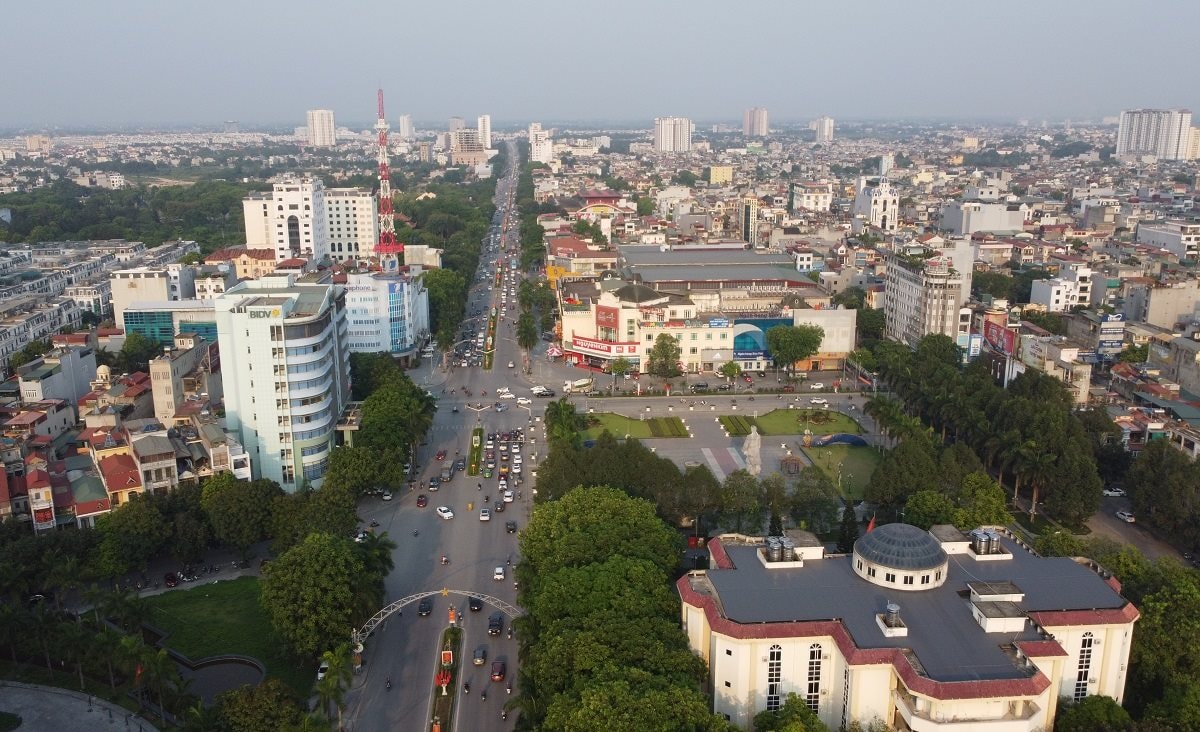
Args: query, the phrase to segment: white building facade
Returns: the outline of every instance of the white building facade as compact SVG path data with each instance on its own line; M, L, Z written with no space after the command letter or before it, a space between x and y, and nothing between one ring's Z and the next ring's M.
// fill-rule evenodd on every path
M979 201L949 201L943 207L941 213L941 228L957 236L968 235L978 232L1021 232L1031 213L1025 204L1010 204Z
M397 356L409 355L425 342L429 335L428 295L420 275L392 275L363 272L347 273L346 293L347 317L349 328L348 348L352 352L385 352Z
M326 214L325 190L322 180L312 177L288 178L274 184L271 192L250 194L243 201L247 248L270 248L275 252L276 262L294 258L307 258L318 262L329 256L329 232Z
M769 120L767 108L753 107L745 110L743 117L743 136L748 137L766 137L769 132Z
M484 149L490 149L492 141L491 122L490 115L485 114L477 117L477 127L478 139Z
M1142 223L1138 225L1135 238L1138 243L1159 247L1182 259L1200 259L1200 225L1181 221L1164 221L1166 222Z
M1059 275L1053 279L1033 281L1029 303L1044 306L1048 312L1066 312L1078 306L1087 307L1091 304L1093 273L1085 261L1062 261L1056 260L1051 263L1059 264Z
M792 182L791 187L791 211L794 213L802 211L821 212L828 212L831 208L833 197L833 187L831 182L820 181L822 182Z
M530 147L530 161L549 165L554 158L553 153L553 142L549 132L543 129L540 123L530 123L528 130L528 135Z
M859 180L858 190L852 208L852 215L861 217L871 226L887 232L893 232L898 228L899 212L899 195L886 177L874 180L863 178Z
M330 258L336 262L373 257L379 236L378 202L372 191L364 188L332 188L325 191L325 218L328 229L328 245Z
M822 116L810 123L810 127L815 133L815 142L819 144L826 144L832 142L834 135L834 119L827 116Z
M310 146L317 147L333 147L336 143L336 129L334 111L326 109L317 109L307 111L307 141Z
M691 119L680 117L661 117L654 120L654 151L659 152L687 152L691 150L693 125Z
M1116 156L1152 156L1166 160L1187 160L1190 148L1192 113L1188 110L1135 109L1122 111L1120 116L1116 149Z
M253 464L253 477L275 480L288 492L294 492L306 484L319 488L335 443L336 427L350 396L348 329L344 289L337 285L297 283L293 275L271 275L252 282L241 282L215 302L218 336L222 362L227 429L239 437Z
M956 265L954 258L938 254L928 258L892 252L885 254L887 267L884 288L884 308L886 316L885 336L913 347L926 335L941 334L956 340L970 331L970 311L964 307L970 295L972 270L968 261L965 268ZM969 243L965 248L970 251Z

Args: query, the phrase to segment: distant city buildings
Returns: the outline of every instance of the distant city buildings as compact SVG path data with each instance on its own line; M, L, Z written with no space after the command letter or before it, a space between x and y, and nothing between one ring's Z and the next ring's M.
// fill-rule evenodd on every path
M530 161L549 165L554 158L552 140L548 131L543 130L540 123L534 122L529 125L528 132L530 148Z
M315 147L333 147L336 143L336 131L334 111L326 109L317 109L307 111L307 125L306 132L308 145Z
M687 152L691 150L693 125L691 119L680 117L661 117L655 119L653 144L655 152Z
M452 134L457 131L463 129L465 126L464 118L455 116L448 119L447 131Z
M485 114L477 117L477 129L478 139L484 150L491 148L492 141L491 124L491 120L490 115Z
M819 144L825 144L831 142L834 136L834 119L827 116L822 116L812 121L809 126L815 133L815 142Z
M1178 109L1174 110L1136 109L1122 111L1120 115L1116 149L1116 156L1152 156L1166 160L1188 160L1192 132L1192 114L1190 110Z
M408 141L415 138L415 129L411 115L406 114L399 116L396 134L398 139Z
M769 130L768 109L757 107L753 107L746 110L743 115L743 125L742 129L744 137L767 137Z

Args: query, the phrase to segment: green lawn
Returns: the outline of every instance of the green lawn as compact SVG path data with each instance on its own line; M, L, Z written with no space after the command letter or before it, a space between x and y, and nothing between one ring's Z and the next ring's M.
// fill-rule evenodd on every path
M820 469L836 484L838 480L839 464L841 465L841 487L843 495L848 499L857 500L864 497L865 488L878 465L882 456L875 448L845 445L831 445L824 447L812 447L804 448L804 452L812 461L814 465Z
M245 577L234 580L202 585L186 590L177 590L146 598L152 609L151 623L170 634L164 643L193 660L228 653L254 657L265 665L268 675L282 680L302 698L307 698L315 677L315 664L299 664L286 651L283 643L271 626L267 616L259 604L260 586L257 578Z
M596 423L583 432L584 439L594 439L606 430L619 440L627 435L632 438L641 439L675 437L690 437L680 418L674 417L659 417L643 420L633 419L620 415L605 412L586 415Z
M863 431L856 421L845 415L835 411L801 409L776 409L756 417L744 413L719 417L720 422L731 436L749 435L749 425L757 425L760 435L769 436L803 434L806 428L816 435L840 433L861 434Z
M482 453L483 438L484 436L482 428L475 428L472 432L472 446L469 451L467 471L468 475L473 476L480 474L480 468Z

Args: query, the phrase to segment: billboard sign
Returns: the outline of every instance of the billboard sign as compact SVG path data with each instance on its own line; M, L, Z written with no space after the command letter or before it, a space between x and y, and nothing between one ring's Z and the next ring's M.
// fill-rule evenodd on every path
M619 309L606 306L596 306L595 311L595 321L597 326L601 328L606 328L615 329L619 328Z
M1015 351L1016 333L1002 325L989 321L984 322L983 340L987 342L990 349L1005 356L1011 356Z

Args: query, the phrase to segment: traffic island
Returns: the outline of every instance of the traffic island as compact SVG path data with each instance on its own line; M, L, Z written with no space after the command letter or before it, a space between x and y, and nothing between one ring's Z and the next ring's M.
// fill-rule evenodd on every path
M467 473L471 476L475 476L479 475L482 454L483 430L480 426L472 431L471 447L469 451Z
M432 693L430 732L449 732L452 728L454 705L456 699L459 680L459 664L462 630L456 627L448 627L442 634L439 655L438 670L435 675Z

